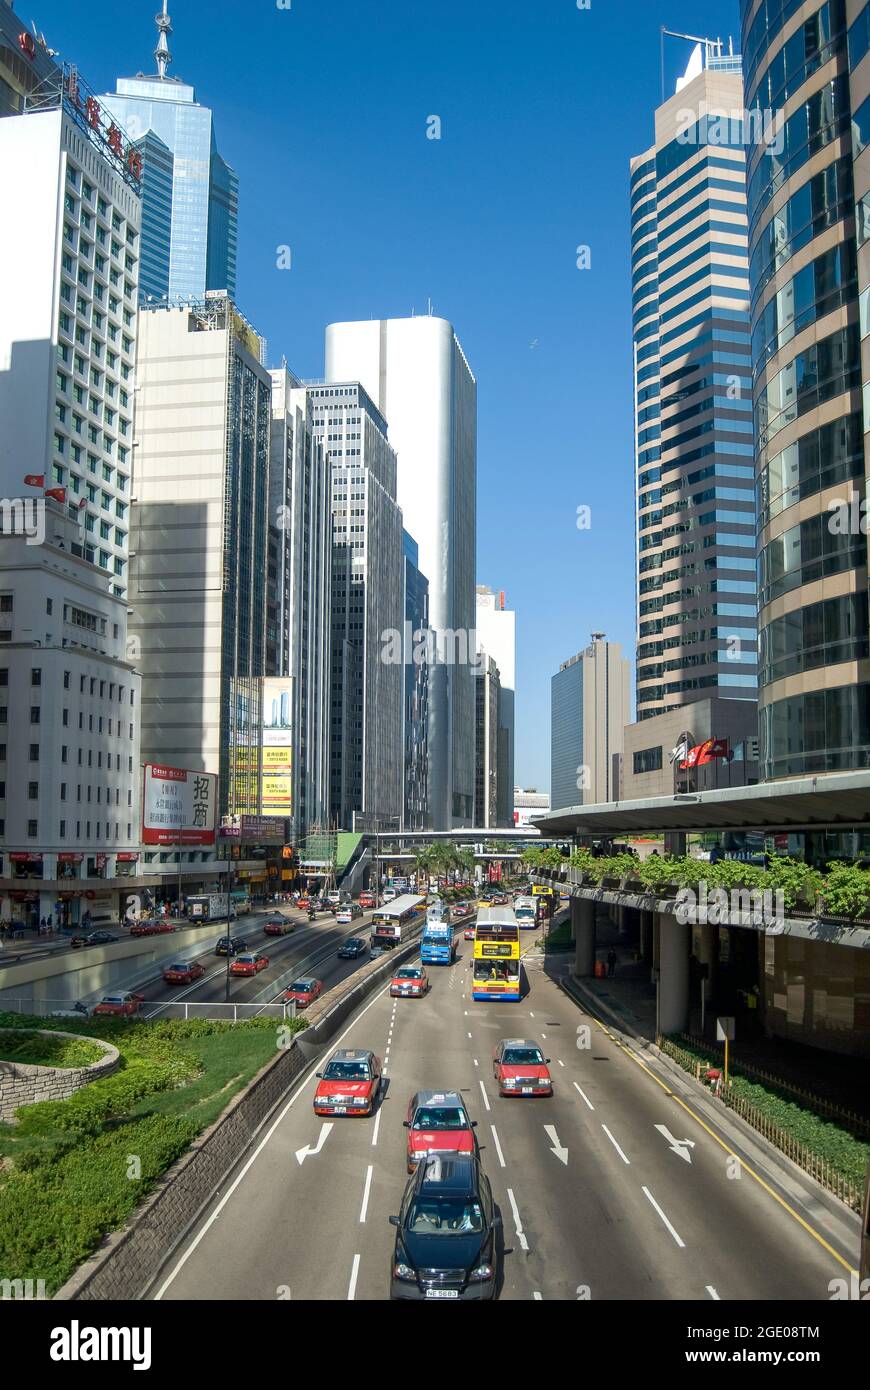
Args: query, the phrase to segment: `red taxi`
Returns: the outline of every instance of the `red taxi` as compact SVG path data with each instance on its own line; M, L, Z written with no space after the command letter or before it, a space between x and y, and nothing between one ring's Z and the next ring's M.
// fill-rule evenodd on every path
M375 905L375 898L374 894L368 891L364 891L360 893L358 901L360 906L365 910L373 908Z
M311 977L306 977L291 984L284 992L283 998L285 1002L294 1002L297 1009L304 1009L320 996L323 990L323 982Z
M411 1099L404 1126L408 1131L406 1163L409 1174L413 1173L417 1164L424 1158L447 1153L459 1153L476 1154L477 1142L473 1131L476 1123L470 1120L459 1092L439 1092L427 1090L416 1093Z
M298 909L306 911L310 909L312 905L311 899L307 894L298 898L296 905Z
M422 997L428 991L429 985L427 973L424 968L417 966L402 966L395 971L390 984L390 996L395 997Z
M92 1016L128 1017L138 1014L145 997L140 994L124 993L119 993L106 996L92 1009Z
M322 1072L316 1073L318 1081L313 1104L316 1115L371 1115L380 1093L382 1070L380 1059L371 1051L340 1049L333 1056Z
M463 934L463 939L473 941L475 938L475 925L473 923L465 927Z
M259 952L237 955L230 966L230 973L235 976L253 976L269 966L269 958Z
M191 983L204 975L205 971L204 967L200 962L193 961L189 962L177 962L164 969L163 978L166 983L173 984L182 984Z
M549 1059L545 1059L538 1045L529 1040L513 1039L502 1039L495 1047L493 1059L493 1073L501 1096L553 1096L553 1083L548 1067Z
M175 932L177 928L175 924L164 918L158 918L139 921L134 923L130 927L130 937L138 937Z
M272 936L281 936L289 933L295 930L295 924L288 919L282 916L277 916L268 919L264 926L264 934Z

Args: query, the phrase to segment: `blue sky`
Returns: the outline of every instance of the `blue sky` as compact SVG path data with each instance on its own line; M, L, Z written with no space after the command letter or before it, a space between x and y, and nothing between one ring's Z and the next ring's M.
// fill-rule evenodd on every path
M599 630L634 656L633 540L628 159L649 145L661 89L659 27L739 41L738 0L593 0L586 11L573 0L292 0L288 9L266 0L171 0L173 73L196 86L198 99L215 109L220 152L240 173L239 306L269 342L271 365L286 360L301 377L323 374L323 328L329 321L425 312L430 296L435 312L453 321L479 384L478 581L506 591L518 632L516 772L518 785L548 788L550 676ZM16 11L31 19L97 91L113 90L115 76L153 71L156 0L74 6L66 0L17 0ZM668 40L666 67L668 96L691 47ZM276 269L276 248L291 246L292 270ZM440 141L426 139L427 119L436 114L443 124ZM591 530L577 531L577 507L592 508ZM591 247L591 269L577 270L577 246Z

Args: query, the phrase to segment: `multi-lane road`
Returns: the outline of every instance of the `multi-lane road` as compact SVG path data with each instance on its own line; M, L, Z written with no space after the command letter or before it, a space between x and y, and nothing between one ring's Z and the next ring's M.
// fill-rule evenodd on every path
M423 1000L392 1000L385 987L366 1003L326 1053L338 1046L371 1048L384 1060L388 1089L373 1118L322 1120L313 1114L314 1062L154 1283L150 1296L163 1299L382 1299L388 1296L393 1231L387 1217L398 1210L405 1186L406 1102L420 1088L460 1089L477 1126L481 1155L503 1220L504 1249L502 1299L827 1300L830 1282L854 1264L855 1252L841 1245L755 1166L739 1162L736 1148L685 1101L666 1071L633 1056L608 1029L580 1011L538 963L528 962L528 993L519 1005L475 1004L468 993L471 945L462 944L462 956L452 968L430 968L431 991ZM534 1038L550 1058L556 1093L551 1100L500 1099L492 1078L492 1047L503 1036Z

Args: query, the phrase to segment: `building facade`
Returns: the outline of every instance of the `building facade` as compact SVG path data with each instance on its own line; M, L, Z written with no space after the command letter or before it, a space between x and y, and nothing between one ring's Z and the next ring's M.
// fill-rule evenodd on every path
M59 76L59 65L56 54L40 38L35 36L23 17L14 11L10 0L0 0L0 117L23 113L26 99L45 81L56 81Z
M476 719L475 794L474 825L481 828L495 828L497 824L498 803L499 699L500 681L498 667L491 657L484 655L474 669Z
M475 624L476 537L476 383L452 325L441 318L417 318L332 324L326 331L326 376L329 381L359 380L389 424L390 441L399 456L397 498L407 528L419 544L420 566L429 579L430 623L434 633L438 659L429 670L429 797L434 829L471 825L474 809L475 723L472 667L476 659Z
M403 537L405 602L403 718L404 722L403 829L414 830L431 828L428 787L428 677L429 589L428 580L419 567L419 549L413 538L405 531Z
M266 651L266 676L292 679L292 812L290 833L295 844L312 830L328 825L330 786L330 644L327 638L331 621L331 484L329 460L314 429L310 395L285 367L270 372L272 412L268 495L269 545Z
M141 286L144 297L201 300L207 291L224 291L233 299L236 292L238 177L218 152L211 110L197 103L194 87L167 75L172 59L168 43L172 31L164 5L163 15L158 17L159 40L155 56L158 68L156 75L117 79L115 92L99 98L135 141L146 140L150 132L159 139L172 156L172 189L169 243L164 240L166 209L162 191L146 201L142 233L154 252L143 272ZM157 220L152 229L152 212Z
M403 691L404 570L402 514L396 502L396 456L387 439L387 423L359 382L339 382L309 386L312 427L330 467L332 491L330 797L332 823L348 831L355 822L400 825L403 812Z
M500 675L499 706L498 796L497 825L504 828L514 824L513 810L515 726L516 658L516 614L506 608L505 591L495 592L479 584L476 589L476 622L478 647L494 659Z
M551 682L551 803L557 808L600 803L613 799L613 756L622 752L625 727L630 709L630 663L622 657L621 644L606 642L604 634L595 633L588 647L563 664Z
M743 1L741 8L747 108L776 111L781 149L757 141L749 148L747 170L757 491L759 511L760 747L763 779L865 767L870 759L870 655L868 647L868 569L865 509L867 465L867 387L870 375L867 303L870 289L870 9L860 0L775 6Z
M710 56L706 69L681 83L676 94L655 112L655 144L631 162L631 210L637 524L637 718L641 722L713 693L754 703L757 689L755 519L743 94L738 58Z
M266 673L267 520L272 378L260 362L260 340L226 296L212 296L201 304L141 311L137 369L135 555L131 585L131 633L142 655L142 752L144 760L218 775L220 814L257 815L260 807L260 756L262 681Z
M551 805L550 796L533 789L514 788L514 824L516 828L531 827L535 819L549 814Z

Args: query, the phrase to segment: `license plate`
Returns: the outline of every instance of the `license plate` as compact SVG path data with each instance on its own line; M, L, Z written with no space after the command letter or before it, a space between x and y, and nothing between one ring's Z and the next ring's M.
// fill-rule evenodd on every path
M521 1087L522 1094L532 1094L534 1089L532 1086Z
M458 1290L448 1289L434 1289L430 1288L425 1291L426 1298L443 1298L458 1299L459 1295Z
M348 1113L348 1107L344 1106L333 1106L332 1109L332 1113L339 1114L344 1114Z

